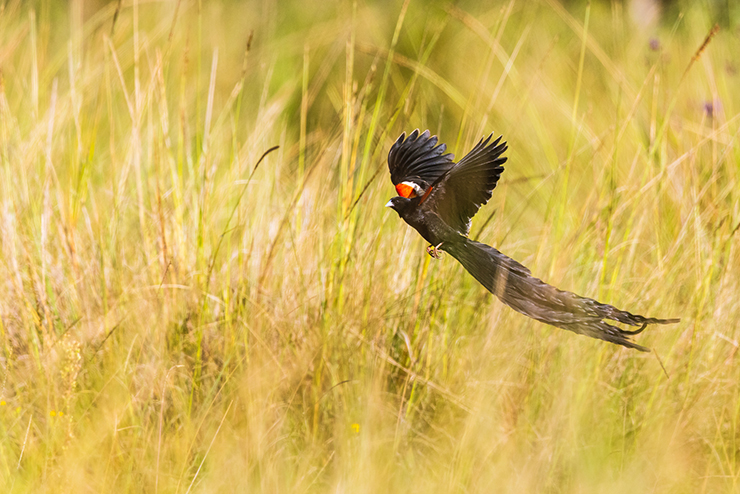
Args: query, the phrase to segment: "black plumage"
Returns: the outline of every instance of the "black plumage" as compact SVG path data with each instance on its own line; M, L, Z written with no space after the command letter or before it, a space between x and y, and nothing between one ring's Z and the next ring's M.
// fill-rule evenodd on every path
M414 182L423 189L427 187L433 183L453 166L454 154L444 154L446 150L446 144L437 145L438 140L436 136L431 137L428 130L420 134L417 128L407 138L403 132L389 152L388 159L392 182L396 185L406 181Z
M526 267L489 246L467 238L471 219L489 199L504 169L506 144L501 142L501 137L491 142L493 135L481 140L463 159L454 164L452 155L443 153L447 148L427 131L421 134L416 129L407 139L403 133L391 148L388 160L392 181L401 195L392 198L387 205L397 211L399 215L431 244L428 253L438 258L437 249L445 251L457 259L470 274L509 307L538 321L581 334L642 351L650 350L628 339L643 331L647 325L677 323L680 319L657 319L635 315L612 306L556 288L534 277ZM633 331L624 330L606 321L641 327ZM415 184L413 192L398 185L405 183Z

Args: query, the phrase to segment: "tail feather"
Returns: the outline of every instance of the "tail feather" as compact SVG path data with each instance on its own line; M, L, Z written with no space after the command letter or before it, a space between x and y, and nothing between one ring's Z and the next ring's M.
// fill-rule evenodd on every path
M640 333L648 324L664 324L677 323L681 319L668 319L648 318L621 310L613 306L569 292L560 290L532 276L530 271L526 267L489 246L461 236L462 241L445 243L440 248L457 259L469 273L487 289L507 305L518 312L544 323L581 334L645 352L650 349L630 341L628 337ZM605 319L641 328L634 331L623 330L606 322Z

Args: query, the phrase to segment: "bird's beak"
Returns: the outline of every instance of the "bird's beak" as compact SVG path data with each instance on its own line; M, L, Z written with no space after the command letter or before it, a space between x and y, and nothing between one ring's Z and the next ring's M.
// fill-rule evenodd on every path
M388 203L386 203L385 207L392 207L392 200L389 200Z

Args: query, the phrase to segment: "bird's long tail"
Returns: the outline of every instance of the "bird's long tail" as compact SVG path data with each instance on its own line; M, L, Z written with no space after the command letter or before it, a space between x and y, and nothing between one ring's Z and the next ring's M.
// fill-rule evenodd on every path
M504 303L515 310L538 321L581 334L645 352L650 350L631 341L627 337L639 334L650 324L664 324L677 323L681 319L666 319L648 318L621 310L613 306L569 292L560 290L532 276L528 268L487 245L462 237L460 242L443 243L441 248L457 259L470 274ZM623 330L604 321L609 320L641 328L634 331Z

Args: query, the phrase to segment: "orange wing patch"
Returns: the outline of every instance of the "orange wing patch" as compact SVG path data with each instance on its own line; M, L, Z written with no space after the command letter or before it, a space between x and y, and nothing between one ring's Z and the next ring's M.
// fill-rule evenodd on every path
M424 190L417 184L411 181L405 181L395 186L397 193L402 197L411 199L419 196L423 194Z
M412 198L416 197L416 192L413 187L405 183L401 183L395 186L397 193L401 196L407 198Z
M419 204L423 203L428 197L433 189L434 188L430 186L427 190L423 195L421 199Z

